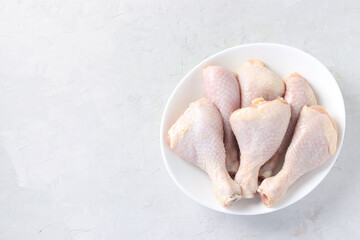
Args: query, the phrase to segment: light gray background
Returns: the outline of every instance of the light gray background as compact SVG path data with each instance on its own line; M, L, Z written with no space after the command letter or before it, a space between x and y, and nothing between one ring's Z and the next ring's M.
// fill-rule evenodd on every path
M117 1L20 1L0 1L0 240L55 239L97 240L104 239L326 239L353 239L360 235L359 132L360 113L359 109L360 1L353 0L343 1L334 0L240 1ZM295 205L268 215L246 217L226 215L202 207L184 195L171 179L164 166L159 147L159 128L162 111L171 92L184 75L194 66L207 57L226 48L252 42L276 42L298 47L315 56L331 70L343 93L347 114L347 131L342 151L332 171L316 190Z

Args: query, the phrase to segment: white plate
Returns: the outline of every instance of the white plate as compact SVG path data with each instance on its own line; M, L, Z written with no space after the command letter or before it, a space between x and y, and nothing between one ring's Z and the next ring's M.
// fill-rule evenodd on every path
M171 95L165 108L162 119L160 133L160 144L165 164L171 176L175 182L190 198L207 207L221 212L240 215L254 215L272 212L283 208L290 205L303 198L315 188L326 176L334 164L341 148L345 131L345 109L342 94L334 78L325 66L316 59L304 51L289 46L269 43L258 43L243 45L227 49L206 59L190 71L181 81L177 86ZM252 199L241 199L234 205L228 208L225 208L219 205L213 193L211 182L206 173L181 159L173 152L169 148L165 141L167 132L172 125L185 110L190 103L204 96L203 82L202 77L202 69L209 65L217 65L225 67L235 72L240 65L250 59L258 59L264 61L270 69L277 73L280 77L284 77L294 72L298 72L309 81L316 95L319 104L325 107L336 123L338 131L338 147L336 152L329 161L318 168L303 176L293 185L289 188L285 195L272 208L266 208L262 203L259 197Z

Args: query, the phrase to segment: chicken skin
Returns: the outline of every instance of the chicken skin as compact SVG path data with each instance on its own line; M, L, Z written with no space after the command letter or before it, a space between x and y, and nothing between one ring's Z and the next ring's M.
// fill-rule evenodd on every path
M283 80L285 84L286 88L284 99L288 102L291 107L291 116L288 128L282 143L277 151L272 158L263 165L260 170L259 177L261 179L273 176L274 172L277 168L287 149L290 144L291 140L300 112L304 105L312 106L313 105L317 105L317 101L314 93L311 87L305 79L298 73L294 73L287 77Z
M253 105L248 107L239 109L232 114L230 118L230 123L237 140L241 154L240 166L234 180L239 183L241 187L243 197L248 198L253 198L258 186L258 175L260 167L274 155L281 143L287 129L290 118L290 106L286 101L280 98L272 101L266 101L262 98L253 100Z
M206 171L212 181L214 193L221 205L226 207L232 205L241 195L241 191L240 187L229 175L226 169L225 160L225 149L223 141L224 134L222 117L216 106L208 99L203 98L190 104L189 108L185 112L175 123L168 132L168 143L171 149L183 159L193 164Z
M287 151L284 164L281 170L276 176L265 179L261 184L257 190L265 206L269 207L273 205L286 191L296 180L306 173L312 170L330 159L331 155L335 153L337 146L337 133L335 124L324 108L320 106L304 106L300 114L291 143Z
M241 66L238 72L238 77L240 85L241 93L241 107L248 107L252 102L256 98L263 98L268 101L273 100L279 97L283 97L285 89L284 84L280 77L279 77L269 69L266 67L265 63L259 60L249 60Z
M203 71L203 78L206 97L213 102L219 110L222 117L224 130L224 141L226 156L226 168L230 175L235 175L238 169L239 164L238 149L237 143L234 135L231 129L230 125L229 120L231 113L240 108L240 91L238 82L234 74L229 70L225 68L217 66L207 66Z

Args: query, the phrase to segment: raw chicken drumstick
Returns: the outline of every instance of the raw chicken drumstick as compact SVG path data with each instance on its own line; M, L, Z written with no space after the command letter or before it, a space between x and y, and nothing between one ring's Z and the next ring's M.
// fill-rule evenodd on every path
M224 206L229 206L239 199L241 194L240 186L230 177L226 169L225 160L225 150L223 140L223 125L221 116L216 106L209 99L203 98L195 102L191 103L189 107L185 112L168 131L168 141L170 148L182 158L206 171L212 181L215 194L219 202Z
M277 151L274 156L261 167L259 175L259 178L265 178L273 176L274 172L278 166L280 161L285 153L287 148L290 144L293 133L300 113L304 105L312 106L313 105L317 105L317 101L314 93L311 87L305 79L301 75L297 73L293 73L288 77L284 78L283 82L284 81L286 88L284 99L288 102L291 107L291 116L288 128L282 143Z
M240 166L235 178L235 181L239 183L241 187L243 197L248 198L253 198L257 188L258 188L258 174L261 166L274 155L281 143L287 129L290 118L290 107L286 101L282 99L278 99L271 101L265 101L261 98L259 99L255 99L250 107L243 108L236 111L230 116L230 123L236 137L240 149L241 155Z
M312 106L310 107L304 106L302 110L290 145L287 151L284 164L281 170L276 176L265 179L257 190L265 206L270 207L275 203L298 178L327 161L335 153L337 146L337 133L335 124L324 108L320 106Z
M273 100L279 97L283 97L285 89L284 84L280 77L279 77L269 69L266 67L265 63L259 60L249 60L241 66L238 72L238 77L240 85L241 93L241 107L246 107L250 105L255 98L263 98L266 100Z
M230 125L229 120L231 113L240 108L240 91L238 82L234 74L229 70L225 68L217 66L209 66L203 70L203 77L205 92L208 99L209 99L216 105L220 112L222 117L224 130L224 141L226 156L226 166L227 170L231 175L235 175L238 169L239 164L238 149L237 143L234 135L231 129Z

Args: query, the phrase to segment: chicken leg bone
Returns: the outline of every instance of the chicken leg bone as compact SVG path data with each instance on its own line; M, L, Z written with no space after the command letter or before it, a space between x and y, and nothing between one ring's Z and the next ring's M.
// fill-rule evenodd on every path
M185 112L175 123L168 132L168 144L172 150L185 160L199 167L207 172L213 184L213 188L215 195L220 203L226 207L232 205L236 200L240 198L241 192L240 186L230 177L226 169L225 160L225 150L223 140L223 125L220 113L216 106L209 99L203 98L190 104L189 108Z
M265 206L269 207L273 205L298 178L327 161L335 153L337 146L337 133L335 124L324 108L320 106L304 106L300 114L291 143L287 151L284 164L281 170L276 176L265 179L261 184L257 190Z
M281 143L286 131L290 118L290 107L286 101L280 98L272 101L266 101L262 98L258 99L255 99L250 107L243 108L236 111L230 116L230 123L236 137L241 153L240 167L235 177L235 181L239 183L242 189L242 196L246 198L253 198L258 186L258 175L260 167L276 152Z
M220 112L222 117L224 129L224 141L226 156L226 167L230 175L235 175L238 169L239 164L238 149L237 143L234 135L231 129L230 125L229 120L231 113L240 108L240 93L239 84L234 74L229 70L225 68L217 66L209 66L203 70L203 77L205 92L207 97L216 105Z
M314 93L311 87L305 79L301 75L297 73L293 73L288 77L284 78L284 82L286 86L286 90L284 98L289 104L291 107L291 116L288 128L282 143L277 151L272 158L263 165L260 170L259 177L262 179L273 176L273 175L285 153L287 149L290 144L292 136L294 132L297 121L301 111L304 105L312 106L318 104Z

